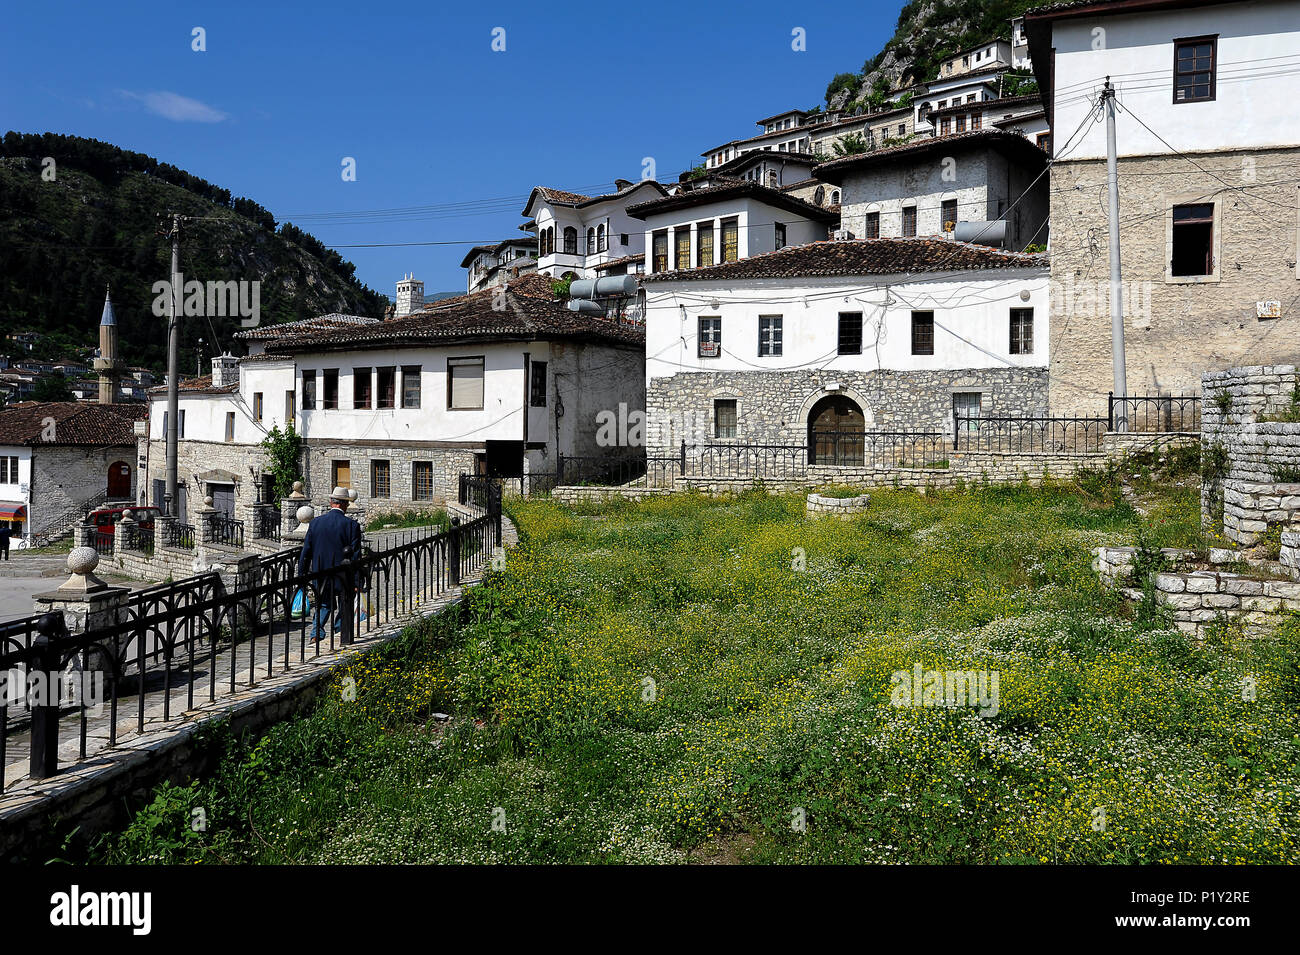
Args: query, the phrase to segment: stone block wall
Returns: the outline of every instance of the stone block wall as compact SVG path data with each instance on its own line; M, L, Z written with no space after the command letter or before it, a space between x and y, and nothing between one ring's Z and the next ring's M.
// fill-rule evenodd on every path
M986 416L1028 416L1045 414L1048 389L1046 368L1006 368L922 371L743 371L685 372L648 382L646 443L651 455L671 454L681 443L725 442L714 437L713 407L715 398L737 399L737 444L804 444L807 440L809 410L816 400L829 394L822 386L833 381L840 385L838 392L857 402L865 415L867 431L921 430L952 434L954 393L980 392L982 412Z
M1300 483L1259 483L1229 480L1224 482L1222 494L1224 536L1237 545L1248 546L1255 544L1274 524L1286 527L1300 527Z

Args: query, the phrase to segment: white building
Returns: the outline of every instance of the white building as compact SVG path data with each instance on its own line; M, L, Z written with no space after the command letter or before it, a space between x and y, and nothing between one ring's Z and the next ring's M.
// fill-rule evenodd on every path
M596 276L596 267L610 261L645 252L639 225L626 215L627 206L666 194L666 189L651 179L635 183L625 180L616 180L617 192L593 197L544 187L534 187L522 214L529 220L525 228L536 233L538 245L537 271L558 278L590 278Z
M1300 361L1300 247L1300 124L1294 103L1300 62L1300 4L1286 0L1229 0L1192 4L1170 0L1127 0L1121 3L1080 2L1030 11L1024 20L1030 51L1054 138L1055 160L1052 167L1053 278L1062 289L1083 287L1091 307L1062 300L1062 338L1053 352L1053 409L1095 413L1113 384L1108 290L1093 295L1088 279L1106 279L1106 207L1106 125L1092 112L1108 76L1116 92L1120 243L1125 297L1126 390L1133 395L1195 393L1206 370ZM1100 272L1091 236L1101 236Z
M714 185L648 201L628 207L628 215L643 222L647 274L673 270L699 268L825 239L840 217L836 212L799 199L784 190L768 188L747 180L728 180Z
M461 267L467 269L467 292L471 293L489 287L498 286L513 278L537 268L537 238L520 236L489 245L476 246L470 249L462 260Z
M271 429L292 423L305 442L304 478L310 495L319 501L337 484L357 490L361 503L382 510L438 502L455 496L460 472L510 476L555 470L556 456L601 456L612 452L596 443L598 413L643 407L643 328L574 313L553 298L550 277L534 273L495 289L431 303L414 315L381 321L332 322L333 329L301 323L255 330L257 353L241 360L229 356L213 359L213 375L188 384L180 392L181 478L188 486L189 516L203 495L211 495L217 508L245 520L266 490L266 459L259 446ZM151 395L148 461L151 494L161 497L165 466L166 395L157 389Z
M997 130L982 130L914 141L908 144L831 161L815 168L817 178L842 189L841 228L855 238L950 236L1021 251L1030 245L1047 243L1048 199L1047 159L1043 151L1021 136Z
M855 431L925 429L951 433L954 410L967 415L1041 415L1047 401L1049 271L1045 257L1002 252L982 246L932 239L819 242L714 267L646 276L646 395L650 454L668 452L682 441L798 445L826 428Z

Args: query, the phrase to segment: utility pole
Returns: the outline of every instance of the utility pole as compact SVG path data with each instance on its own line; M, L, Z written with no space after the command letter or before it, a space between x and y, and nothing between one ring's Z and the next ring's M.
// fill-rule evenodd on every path
M165 511L169 516L178 517L178 432L179 406L178 395L179 373L179 345L178 304L181 294L179 260L180 215L173 213L170 235L171 242L170 313L168 327L168 374L166 448Z
M1109 202L1109 299L1112 335L1113 371L1113 390L1116 397L1126 399L1125 336L1123 318L1119 218L1119 203L1115 109L1115 92L1108 75L1101 97L1106 116L1107 154L1107 171ZM1117 432L1127 432L1127 400L1121 400L1114 418L1113 426Z

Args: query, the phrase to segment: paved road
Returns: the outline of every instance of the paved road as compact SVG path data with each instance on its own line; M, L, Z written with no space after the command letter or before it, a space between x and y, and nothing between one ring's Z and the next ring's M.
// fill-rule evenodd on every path
M10 561L0 561L0 621L28 616L36 612L33 598L35 594L54 590L68 578L65 554L27 555L20 552L12 552ZM115 586L125 586L135 590L150 584L103 573L100 578Z

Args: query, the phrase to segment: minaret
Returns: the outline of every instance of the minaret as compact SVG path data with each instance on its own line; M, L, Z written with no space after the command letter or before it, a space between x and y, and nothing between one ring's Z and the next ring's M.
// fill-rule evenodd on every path
M99 373L99 404L116 403L119 399L122 362L118 355L118 332L115 314L110 295L110 291L106 289L106 296L99 328L99 355L94 359L93 366Z

